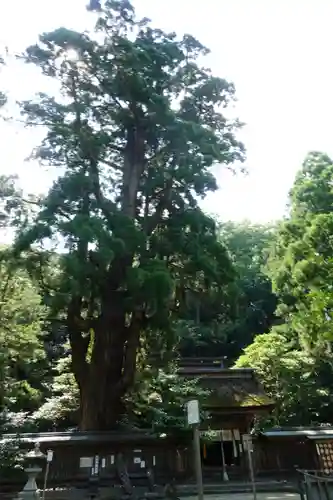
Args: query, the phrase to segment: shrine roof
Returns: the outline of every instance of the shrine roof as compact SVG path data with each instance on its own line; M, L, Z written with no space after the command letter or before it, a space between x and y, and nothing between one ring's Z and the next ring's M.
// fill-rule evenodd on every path
M217 364L201 363L191 364L182 362L178 372L186 378L198 378L202 386L212 391L208 397L205 406L210 409L239 408L270 408L275 405L265 392L255 375L254 370L246 368L237 369L231 368L224 368Z

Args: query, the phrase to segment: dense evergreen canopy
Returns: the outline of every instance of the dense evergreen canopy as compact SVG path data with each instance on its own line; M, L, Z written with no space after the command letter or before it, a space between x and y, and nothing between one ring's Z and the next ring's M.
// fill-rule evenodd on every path
M42 35L38 44L27 49L26 61L39 67L43 73L57 80L61 91L59 99L39 93L33 101L22 103L22 113L30 125L44 125L48 133L34 155L40 162L59 167L61 174L39 206L39 210L31 222L23 227L15 244L17 253L31 249L33 245L61 240L66 250L59 259L59 272L48 281L46 292L55 317L63 319L70 341L73 371L80 391L82 429L104 429L115 426L124 412L123 399L135 379L137 355L144 338L158 333L158 351L172 346L172 320L188 291L219 290L230 282L234 273L225 248L218 240L214 221L199 208L198 199L218 187L209 169L216 163L230 165L243 158L243 146L234 138L238 124L227 119L221 112L234 97L233 85L198 65L198 58L208 53L207 49L188 34L182 38L154 29L147 20L137 20L133 9L127 1L110 1L100 10L95 36L73 32L64 28Z
M288 217L272 226L218 221L201 210L199 201L218 187L211 168L217 164L237 170L245 157L244 146L237 140L238 120L229 120L228 108L236 96L233 84L215 75L200 64L209 51L190 35L180 36L154 28L148 19L137 19L133 7L127 0L110 0L89 5L98 17L95 33L79 33L63 28L41 35L37 44L28 48L23 59L57 83L59 91L55 97L37 90L34 99L20 104L23 118L29 127L43 127L46 136L32 155L43 165L55 167L60 175L47 192L37 198L21 192L14 177L0 177L0 225L14 233L14 243L0 250L0 374L0 404L6 427L44 429L79 426L83 429L103 430L126 424L163 430L184 426L183 403L194 395L202 399L207 395L195 381L184 381L177 372L178 356L225 356L229 365L253 367L277 405L269 423L284 424L327 423L332 411L332 311L333 241L332 196L333 161L323 153L313 152L307 156L290 193ZM5 104L5 96L0 94L0 104Z

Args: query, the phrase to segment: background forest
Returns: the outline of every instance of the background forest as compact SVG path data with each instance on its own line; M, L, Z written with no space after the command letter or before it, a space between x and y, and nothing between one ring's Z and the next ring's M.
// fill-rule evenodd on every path
M153 28L147 20L138 20L128 1L108 1L105 6L94 2L90 7L98 19L95 36L62 29L41 35L38 44L28 48L23 59L60 84L57 98L36 91L35 99L19 104L22 116L28 126L45 128L45 139L32 155L42 164L59 168L59 176L48 192L38 197L23 193L16 178L0 177L0 224L14 235L12 245L2 245L0 256L0 396L2 429L105 429L119 425L159 429L183 426L182 403L192 395L205 397L195 382L184 381L177 373L177 362L181 356L224 356L228 367L252 367L276 404L275 412L262 425L304 425L330 422L333 406L330 388L333 380L331 311L333 304L333 161L321 152L308 153L291 189L287 217L267 226L218 220L200 209L200 199L218 188L210 168L217 164L232 168L240 176L246 148L237 140L240 125L223 114L235 97L234 85L213 75L199 63L209 51L188 34L182 38Z

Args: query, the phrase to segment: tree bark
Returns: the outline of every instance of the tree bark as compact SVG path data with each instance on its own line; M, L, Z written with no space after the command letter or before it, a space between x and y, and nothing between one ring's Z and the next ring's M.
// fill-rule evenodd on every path
M137 351L139 344L140 329L142 322L142 313L134 315L129 326L125 326L124 316L118 312L108 309L106 314L102 314L95 329L92 352L90 362L84 365L72 363L80 390L81 413L80 430L101 431L115 429L125 412L124 396L134 381ZM73 360L78 358L73 354Z
M89 377L82 393L82 399L81 430L107 430L116 426L122 412L122 396L116 387L122 375L123 341L121 332L114 327L112 330L99 331L98 328L95 333L94 344L89 369Z

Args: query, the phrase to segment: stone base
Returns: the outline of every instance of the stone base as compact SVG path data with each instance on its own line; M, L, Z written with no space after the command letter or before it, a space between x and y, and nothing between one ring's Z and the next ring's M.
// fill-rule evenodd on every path
M17 500L40 500L42 496L39 490L23 490L16 496Z

